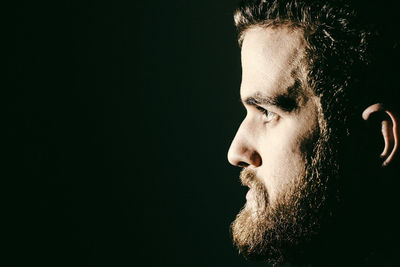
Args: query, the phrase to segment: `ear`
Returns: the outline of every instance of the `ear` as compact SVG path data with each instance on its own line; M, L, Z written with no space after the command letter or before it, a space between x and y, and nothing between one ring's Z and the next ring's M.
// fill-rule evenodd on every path
M379 118L379 127L380 127L384 143L384 147L383 151L380 156L383 160L382 166L386 166L393 161L393 158L396 154L398 149L399 143L399 129L398 131L399 118L395 116L392 112L384 108L383 104L373 104L365 109L362 114L362 118L367 121L371 119L372 115L381 115L379 116L373 116Z

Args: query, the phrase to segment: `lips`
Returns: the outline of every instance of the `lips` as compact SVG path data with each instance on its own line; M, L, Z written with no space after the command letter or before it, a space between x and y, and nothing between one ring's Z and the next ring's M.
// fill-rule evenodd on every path
M246 198L248 201L254 199L254 189L253 189L250 187L246 195Z
M260 182L259 182L254 170L248 168L244 168L241 173L240 175L240 179L243 186L247 186L249 189L246 195L246 199L249 201L250 200L255 200L256 198L257 190L256 190L259 185Z

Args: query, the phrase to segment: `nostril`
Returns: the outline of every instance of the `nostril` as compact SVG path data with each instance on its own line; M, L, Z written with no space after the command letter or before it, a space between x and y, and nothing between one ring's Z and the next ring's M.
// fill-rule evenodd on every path
M249 166L249 164L245 162L241 161L239 162L238 162L237 166L240 167L245 167Z
M250 157L251 165L253 165L257 167L261 166L262 164L262 160L260 155L256 152L254 152Z

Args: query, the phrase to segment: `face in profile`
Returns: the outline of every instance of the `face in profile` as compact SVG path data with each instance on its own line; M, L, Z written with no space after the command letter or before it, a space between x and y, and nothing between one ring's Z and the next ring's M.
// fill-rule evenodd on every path
M326 179L330 175L323 170L334 168L329 152L329 143L318 97L305 85L306 71L304 59L305 45L301 31L297 31L282 27L278 28L270 28L252 27L244 33L241 53L242 67L241 99L247 114L240 126L228 152L228 160L232 164L243 168L240 178L243 184L249 187L246 204L232 225L233 238L241 253L249 257L266 257L279 262L283 259L285 251L307 240L319 229L319 214L316 210L321 210L326 204ZM328 163L330 168L324 168Z
M393 266L393 261L397 263L398 241L400 235L398 213L398 175L399 123L397 93L399 88L396 77L400 52L398 38L391 29L393 22L382 21L368 5L353 2L286 0L242 1L235 13L234 18L241 46L242 79L240 90L241 101L247 112L235 136L228 153L228 159L231 164L242 168L240 179L243 185L248 187L246 203L231 226L233 241L241 253L248 258L261 259L273 264L285 263L314 266Z

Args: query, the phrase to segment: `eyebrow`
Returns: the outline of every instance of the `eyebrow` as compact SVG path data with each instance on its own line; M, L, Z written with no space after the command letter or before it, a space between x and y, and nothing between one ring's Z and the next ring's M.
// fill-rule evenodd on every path
M242 102L247 105L252 106L264 105L277 107L283 111L287 112L291 112L298 108L298 104L295 98L292 96L285 94L283 94L275 96L268 96L264 95L259 92L258 92L252 96L250 96L243 100Z

